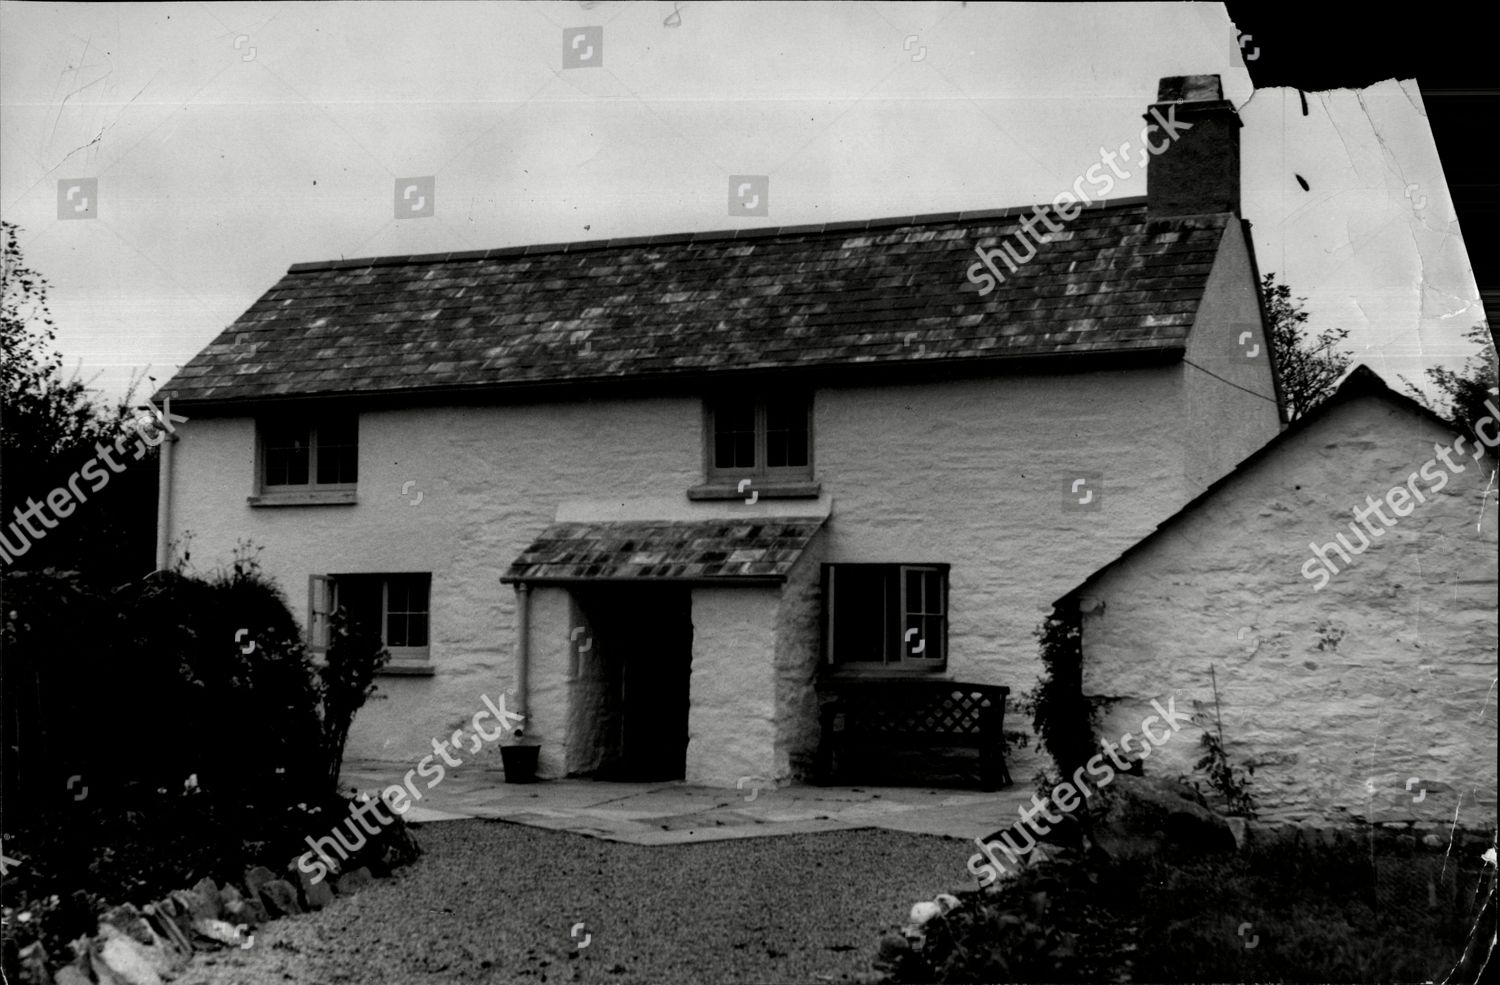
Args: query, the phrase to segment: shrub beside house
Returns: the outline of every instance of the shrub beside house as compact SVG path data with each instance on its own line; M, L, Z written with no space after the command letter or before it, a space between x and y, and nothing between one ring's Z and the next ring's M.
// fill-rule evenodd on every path
M414 859L419 849L399 819L342 860L337 878L316 886L296 869L307 839L342 822L350 804L337 790L344 731L361 704L382 654L367 635L341 630L325 660L309 660L298 628L277 589L261 578L252 556L239 555L230 570L203 579L174 570L103 590L75 572L31 571L4 574L4 655L8 733L3 895L4 969L10 980L44 985L54 981L154 981L173 975L201 947L245 945L237 928L322 906L331 899L330 885L343 893Z

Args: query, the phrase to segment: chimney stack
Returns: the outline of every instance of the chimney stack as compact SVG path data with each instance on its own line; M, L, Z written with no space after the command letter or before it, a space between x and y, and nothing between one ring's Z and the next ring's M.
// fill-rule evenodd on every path
M1242 124L1232 104L1224 98L1219 75L1199 75L1161 78L1157 99L1144 118L1159 127L1150 140L1159 145L1165 135L1171 143L1150 161L1147 186L1148 214L1153 218L1228 212L1240 215L1240 175L1239 130ZM1170 132L1173 119L1180 125L1176 134Z

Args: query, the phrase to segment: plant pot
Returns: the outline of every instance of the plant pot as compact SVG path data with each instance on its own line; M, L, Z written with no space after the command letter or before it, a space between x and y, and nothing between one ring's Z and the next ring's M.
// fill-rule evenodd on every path
M500 746L505 783L535 783L540 748L539 744L517 744Z

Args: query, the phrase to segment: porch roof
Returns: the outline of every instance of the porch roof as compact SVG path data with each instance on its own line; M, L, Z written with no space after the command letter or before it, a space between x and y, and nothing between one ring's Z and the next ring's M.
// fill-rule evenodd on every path
M724 581L783 581L824 521L823 517L765 517L742 520L562 522L549 526L511 564L501 581L509 583L617 580Z

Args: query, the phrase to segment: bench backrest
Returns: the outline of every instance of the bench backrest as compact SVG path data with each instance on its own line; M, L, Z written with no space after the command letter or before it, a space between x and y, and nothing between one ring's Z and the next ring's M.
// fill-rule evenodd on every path
M824 710L825 715L844 714L844 730L868 733L945 735L991 735L1003 725L1004 702L1009 693L1009 687L934 681L882 681L878 682L840 684L830 689L837 696Z

